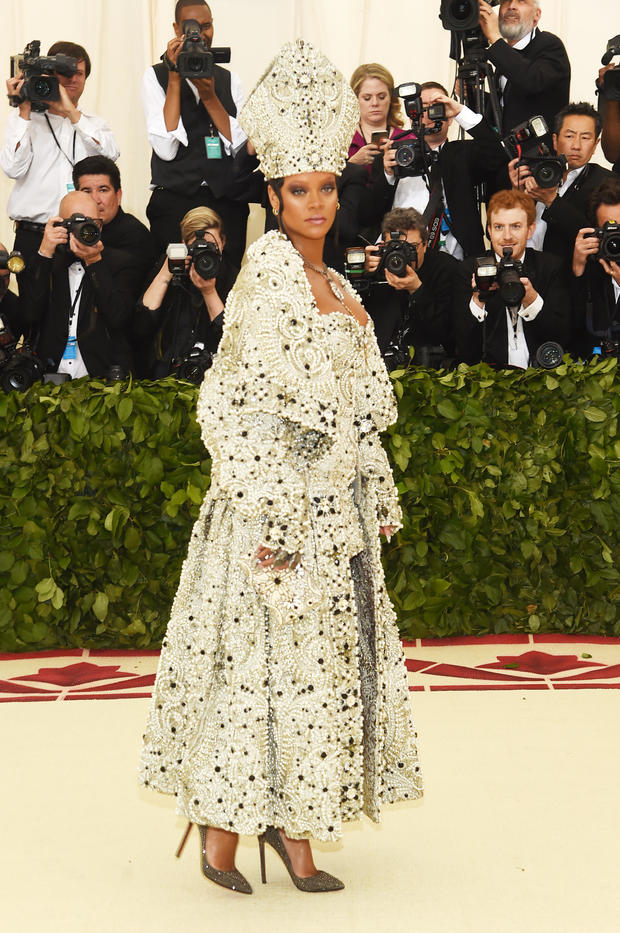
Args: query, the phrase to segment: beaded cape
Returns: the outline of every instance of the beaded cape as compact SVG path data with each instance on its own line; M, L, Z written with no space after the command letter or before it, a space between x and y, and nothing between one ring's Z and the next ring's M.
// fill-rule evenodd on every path
M178 811L191 821L254 835L275 824L293 838L337 839L345 822L365 814L378 821L382 804L422 796L422 784L404 664L394 614L386 592L380 556L379 526L401 526L401 515L390 467L378 434L396 419L396 403L370 322L364 327L343 313L318 313L300 256L284 235L274 231L255 241L226 304L224 333L213 366L207 372L198 397L198 420L212 460L212 481L192 533L164 643L144 740L140 776L146 786L176 795ZM261 570L253 559L259 544L302 554L296 570ZM342 287L355 294L342 278Z

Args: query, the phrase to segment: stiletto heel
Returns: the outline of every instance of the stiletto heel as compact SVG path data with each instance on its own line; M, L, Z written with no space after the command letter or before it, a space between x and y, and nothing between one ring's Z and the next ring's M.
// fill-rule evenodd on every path
M308 877L301 877L295 874L291 861L279 831L273 827L267 827L266 831L258 837L259 848L261 863L261 875L263 883L266 883L264 846L267 842L280 857L288 871L290 878L298 889L305 892L322 892L342 890L345 884L337 878L323 871L319 871Z
M206 878L221 886L240 893L252 894L252 889L248 881L236 868L230 871L223 871L215 868L208 863L206 853L207 825L196 824L199 832L200 844L200 859L201 871ZM194 824L190 822L186 830L176 853L177 858L181 855Z
M264 838L259 835L258 839L260 859L261 875L261 880L263 884L266 884L266 872L265 859Z

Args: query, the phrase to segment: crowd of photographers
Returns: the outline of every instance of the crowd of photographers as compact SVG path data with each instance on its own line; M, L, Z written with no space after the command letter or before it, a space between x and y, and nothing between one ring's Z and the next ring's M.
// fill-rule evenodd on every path
M338 183L341 210L326 245L325 261L345 274L362 295L389 368L485 363L498 367L554 366L568 353L583 361L597 355L620 355L620 64L620 34L608 42L596 83L597 104L570 102L570 64L561 39L539 29L542 0L440 0L440 18L450 35L456 75L452 94L436 80L395 86L388 68L375 63L359 66L350 81L360 103L360 123L351 144L348 164ZM15 182L6 209L16 228L12 251L0 244L0 383L4 389L24 388L40 377L57 382L79 377L157 379L172 375L199 382L218 348L226 300L242 260L250 202L265 203L265 183L252 150L236 119L244 99L239 77L221 65L230 61L230 50L214 47L212 9L202 0L178 0L174 10L174 34L160 60L143 78L142 99L151 151L151 195L146 211L150 229L123 209L117 145L107 121L78 107L92 64L84 47L57 41L44 56L37 41L13 59L7 87L11 107L0 155L0 166ZM610 168L591 162L600 141ZM8 289L11 272L18 278L19 297ZM266 230L277 223L267 211Z

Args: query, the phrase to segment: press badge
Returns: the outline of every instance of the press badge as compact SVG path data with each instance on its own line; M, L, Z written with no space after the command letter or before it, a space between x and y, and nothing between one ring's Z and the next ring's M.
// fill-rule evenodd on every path
M63 360L77 360L77 337L69 337L65 350L63 354Z
M221 159L222 157L221 141L219 136L206 136L205 140L207 159Z

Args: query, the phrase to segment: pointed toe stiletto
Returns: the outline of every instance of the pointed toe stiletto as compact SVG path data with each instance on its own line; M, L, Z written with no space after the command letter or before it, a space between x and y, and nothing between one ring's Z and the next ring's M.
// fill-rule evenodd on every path
M207 862L206 851L207 825L196 824L199 832L200 840L200 857L201 871L206 878L221 886L240 893L251 894L253 890L246 878L236 869L229 871L223 871L215 868ZM180 857L194 824L190 822L176 853L176 858Z
M308 877L301 877L295 874L291 861L279 831L273 827L268 827L264 833L258 837L260 856L262 884L266 884L265 855L265 843L269 844L280 857L288 871L290 877L294 884L300 891L309 892L320 892L335 891L344 889L344 883L337 878L323 871L319 871Z

